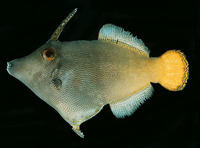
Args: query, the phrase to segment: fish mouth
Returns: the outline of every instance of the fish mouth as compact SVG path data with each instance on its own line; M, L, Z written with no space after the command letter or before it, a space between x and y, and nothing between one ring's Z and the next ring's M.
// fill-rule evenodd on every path
M19 60L18 59L14 59L14 60L7 62L7 70L8 74L21 81L23 80L24 74L22 70L21 69L21 64Z
M19 66L18 65L20 64L17 63L17 59L14 59L14 60L7 62L7 71L10 75L15 77L15 76L18 72L17 71L19 70L17 70Z
M7 71L11 76L12 74L13 61L9 61L11 62L7 62Z

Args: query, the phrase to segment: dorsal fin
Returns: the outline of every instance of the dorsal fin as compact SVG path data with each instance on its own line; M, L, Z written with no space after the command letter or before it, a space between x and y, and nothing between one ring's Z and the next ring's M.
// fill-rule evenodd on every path
M142 40L137 38L136 36L134 37L132 36L130 32L126 31L125 32L123 28L110 24L106 24L100 29L99 33L98 40L111 41L109 42L117 43L121 43L130 47L132 47L144 53L148 56L149 56L150 51L145 45Z

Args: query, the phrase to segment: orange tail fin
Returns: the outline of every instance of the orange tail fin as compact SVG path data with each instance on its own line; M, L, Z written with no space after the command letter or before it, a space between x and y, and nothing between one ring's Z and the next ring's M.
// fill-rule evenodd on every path
M161 74L159 77L159 83L164 87L169 90L173 91L177 91L182 90L185 86L186 85L189 74L189 69L188 65L189 65L184 54L181 52L177 50L170 50L165 53L160 57L160 61L162 64L162 72L159 74Z

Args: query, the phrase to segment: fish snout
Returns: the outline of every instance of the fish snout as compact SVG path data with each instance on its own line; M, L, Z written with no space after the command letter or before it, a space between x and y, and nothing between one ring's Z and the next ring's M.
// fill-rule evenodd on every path
M11 75L15 77L16 77L21 74L22 71L21 70L22 63L21 63L20 59L14 59L14 60L7 62L7 72Z
M16 60L17 59L7 62L7 71L11 76L12 74L12 70L14 66L14 64Z
M37 65L34 59L34 57L32 58L29 56L28 56L21 58L12 60L12 61L7 62L7 72L12 76L16 78L24 83L25 81L26 83L31 80L32 80L33 75L37 72L38 68L40 63L38 64Z

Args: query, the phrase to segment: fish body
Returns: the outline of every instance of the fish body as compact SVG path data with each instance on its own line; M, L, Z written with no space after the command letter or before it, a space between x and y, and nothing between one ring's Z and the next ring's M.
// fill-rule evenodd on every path
M18 79L31 89L35 94L51 106L71 125L73 130L81 137L85 137L80 130L80 125L97 114L102 109L104 105L109 104L114 115L119 118L129 116L147 99L152 95L153 89L151 82L155 83L159 83L166 88L173 91L181 90L185 87L188 77L188 63L184 55L179 51L175 50L171 50L165 53L160 57L149 57L149 50L140 39L132 36L129 32L125 31L121 28L111 24L104 25L100 30L98 40L88 41L81 41L61 42L57 40L63 28L70 18L75 14L76 10L74 10L61 24L52 36L48 42L29 55L23 58L14 60L8 63L7 71L13 76Z

